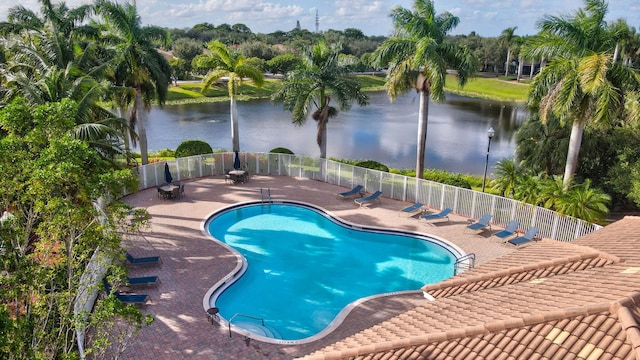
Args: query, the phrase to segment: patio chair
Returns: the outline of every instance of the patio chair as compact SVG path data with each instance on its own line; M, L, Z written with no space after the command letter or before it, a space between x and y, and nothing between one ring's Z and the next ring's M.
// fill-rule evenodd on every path
M171 192L170 194L170 198L176 200L176 199L180 199L180 187L174 187Z
M477 222L467 225L467 229L478 232L488 228L491 230L491 226L489 222L492 216L491 214L484 214Z
M507 225L505 229L494 234L492 235L501 239L505 239L513 235L517 229L519 225L519 221L511 220Z
M151 286L159 284L159 280L158 276L147 276L145 277L127 277L127 285L131 287L136 287Z
M139 257L135 257L130 254L131 253L126 252L125 255L128 263L132 265L142 265L157 264L161 261L159 256Z
M159 186L157 188L157 195L159 199L163 199L164 200L169 199L170 194L171 193L164 190Z
M448 208L446 208L440 212L436 214L430 214L421 216L421 219L428 221L434 220L445 219L449 220L448 214L452 212L452 209Z
M225 169L224 174L225 179L225 183L233 183L233 180L230 174L231 169Z
M149 295L145 294L140 294L124 293L118 290L112 292L116 298L123 303L128 304L137 304L142 305L146 303L149 299ZM111 293L111 287L109 283L103 278L103 282L106 293L109 294Z
M339 198L347 198L357 196L363 197L363 187L362 185L358 185L348 191L337 194L338 199Z
M400 216L404 216L411 217L422 213L425 210L423 209L424 205L422 203L418 202L411 205L400 210L398 214Z
M380 191L376 191L371 195L367 197L357 198L359 199L354 199L354 202L362 207L368 207L368 205L376 201L381 202L379 198L379 196L383 193Z
M532 242L539 231L537 227L532 227L528 229L524 235L516 237L507 241L508 244L513 245L517 247Z

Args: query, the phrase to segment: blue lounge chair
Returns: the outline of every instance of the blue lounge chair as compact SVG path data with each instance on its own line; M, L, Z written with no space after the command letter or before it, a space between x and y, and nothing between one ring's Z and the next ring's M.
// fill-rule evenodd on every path
M149 296L146 294L137 294L123 293L118 290L112 292L116 298L120 301L126 304L145 304L149 300ZM104 278L103 281L104 287L107 294L110 294L112 290L110 284Z
M156 285L160 282L158 276L148 276L144 277L127 277L127 282L128 286L134 287L139 286L137 287L148 286Z
M161 257L157 256L143 257L133 257L130 253L126 252L125 255L127 260L129 264L136 265L144 265L155 264L159 263Z
M487 228L491 229L491 226L489 222L491 218L491 214L484 214L477 222L467 225L467 229L474 231L479 231L483 230Z
M538 228L536 227L532 227L528 229L524 235L508 240L507 243L508 243L515 246L519 246L533 241L538 232Z
M363 197L363 186L361 185L357 185L352 189L348 191L340 193L336 196L339 198L347 198L357 196Z
M505 229L494 234L492 235L501 239L505 239L510 236L514 234L517 229L519 225L518 221L513 220L508 223Z
M149 300L149 296L146 294L132 294L116 292L115 294L114 292L115 297L120 301L126 304L144 304Z
M416 215L422 213L424 204L418 202L414 204L404 208L399 211L399 215L405 215L409 217L415 216Z
M432 214L420 216L422 217L420 218L428 221L432 220L445 219L449 220L448 214L452 212L452 209L448 208L446 208L440 212L436 214Z
M355 203L360 205L360 207L366 207L370 204L377 200L379 203L380 201L379 197L382 193L381 191L377 191L375 192L369 196L357 199L354 200Z

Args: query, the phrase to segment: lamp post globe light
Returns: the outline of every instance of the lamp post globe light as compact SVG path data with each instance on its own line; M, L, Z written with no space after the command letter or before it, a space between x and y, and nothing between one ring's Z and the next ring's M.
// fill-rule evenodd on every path
M485 192L485 187L487 174L489 157L491 141L493 137L495 134L495 130L491 127L490 127L487 132L488 138L488 145L487 149L484 173L482 185L482 192Z

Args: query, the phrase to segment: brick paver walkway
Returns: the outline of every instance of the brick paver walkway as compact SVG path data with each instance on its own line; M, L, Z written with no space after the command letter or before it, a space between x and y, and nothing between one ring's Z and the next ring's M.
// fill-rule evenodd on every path
M468 253L476 253L478 264L503 255L513 250L489 238L490 231L478 235L464 232L468 219L453 215L450 222L430 224L411 218L398 217L398 211L409 203L382 198L381 204L375 204L369 209L360 208L350 200L337 199L336 194L347 189L313 180L276 176L254 176L249 183L236 185L226 184L222 177L203 178L185 183L185 197L176 201L158 199L156 189L148 189L127 197L125 201L133 206L146 208L151 216L151 227L138 236L132 238L124 244L132 254L143 256L147 254L161 255L162 261L160 266L130 268L130 276L159 275L161 282L157 287L143 289L152 299L142 310L154 316L155 321L137 334L121 358L158 360L181 359L289 359L312 352L340 339L400 313L425 300L418 294L382 297L367 301L356 307L336 330L324 338L309 344L292 346L261 343L237 334L230 336L227 330L208 322L203 305L203 297L209 288L236 266L235 258L202 231L202 222L209 214L221 208L238 202L260 200L260 188L270 188L272 198L302 201L319 206L347 221L366 225L395 228L428 234L450 241Z

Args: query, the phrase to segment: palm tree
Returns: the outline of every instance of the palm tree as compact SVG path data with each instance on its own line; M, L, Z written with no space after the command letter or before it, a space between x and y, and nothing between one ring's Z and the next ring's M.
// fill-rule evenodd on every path
M294 70L288 73L282 87L273 97L273 101L283 103L285 109L291 112L294 124L301 125L305 123L310 114L317 123L317 143L320 148L320 158L326 158L327 134L327 125L328 119L337 115L337 109L330 105L330 99L335 99L339 105L341 110L345 110L349 108L354 100L361 106L368 104L368 97L360 89L360 85L349 72L349 64L340 63L339 56L341 47L337 45L330 46L321 40L306 50L301 64Z
M41 17L36 13L20 5L15 6L9 9L9 13L7 17L8 22L0 22L0 33L6 35L10 33L17 34L24 30L40 30L44 28L47 23L54 25L59 31L69 39L75 38L75 35L80 34L84 36L95 34L95 29L92 25L85 22L88 18L91 12L91 5L83 5L71 9L63 2L52 4L50 0L39 0L41 7L40 6Z
M44 15L42 19L20 7L11 9L12 18L10 22L3 24L5 28L11 28L12 21L22 20L14 24L16 28L30 29L29 32L9 33L5 34L6 61L0 68L0 74L4 77L3 101L8 104L16 97L23 97L31 107L50 102L58 102L66 98L74 100L78 106L78 111L75 119L74 136L88 142L105 156L110 157L121 152L122 135L125 127L123 122L99 104L106 85L99 81L105 69L96 58L96 45L84 35L96 32L89 30L90 26L78 26L85 18L87 11L86 6L79 9L69 9L62 3L53 8L49 1L43 0L42 11Z
M556 116L552 116L544 123L542 123L538 114L534 113L527 120L516 132L516 156L521 167L532 170L536 173L543 172L549 176L556 174L562 170L568 146L568 139L570 132L567 126L563 126Z
M498 190L502 196L513 197L517 186L519 177L521 176L521 171L518 167L515 160L512 158L506 158L497 162L495 166L494 178L491 184L493 189Z
M203 80L202 93L206 92L215 82L226 76L228 77L228 91L230 99L230 114L232 145L234 153L239 151L239 143L238 126L236 110L236 98L238 89L244 77L252 80L256 86L261 87L264 82L264 77L261 71L257 68L247 63L243 55L238 52L232 52L226 45L219 41L212 41L207 45L212 54L204 55L203 60L208 62L213 68L206 76Z
M616 42L604 21L607 10L607 6L604 0L585 0L585 10L580 9L572 16L546 16L538 25L542 31L537 35L532 37L524 46L522 50L528 58L547 58L552 60L533 80L529 97L529 106L539 112L542 123L546 122L552 114L557 116L561 122L570 122L572 127L563 181L565 189L569 188L574 174L577 168L578 156L584 129L587 123L600 124L611 124L621 116L625 116L624 107L628 91L640 89L640 78L628 67L613 61Z
M114 85L128 87L134 90L133 104L129 119L130 128L137 130L142 160L142 164L148 164L147 138L145 122L147 113L153 100L162 105L166 99L171 73L171 68L168 62L156 49L154 41L168 42L169 36L167 30L154 26L142 27L140 18L135 4L128 3L120 4L107 0L98 0L94 5L96 13L100 15L104 21L101 41L107 48L113 56L112 64L114 77Z
M436 16L433 2L426 0L414 0L414 11L400 7L393 9L391 15L394 23L395 31L394 35L382 43L375 53L376 61L381 67L388 66L388 72L386 86L389 97L393 102L399 93L414 88L420 95L420 101L418 119L417 144L416 177L423 178L427 132L429 99L436 101L442 100L444 96L443 89L445 81L447 66L456 69L460 85L464 85L469 75L476 70L476 62L471 52L465 47L445 41L445 35L459 23L459 19L446 11Z
M510 27L502 31L502 32L498 39L500 45L507 49L507 56L505 64L505 76L508 76L509 68L509 64L511 60L512 50L513 43L517 40L518 36L515 35L515 33L517 26L515 27Z
M543 196L546 198L544 203L545 207L555 210L561 214L575 217L590 222L603 221L609 213L608 204L611 200L611 197L600 190L591 187L591 181L588 179L581 184L572 185L568 190L565 191L562 179L558 178L550 178L545 181L542 190Z

